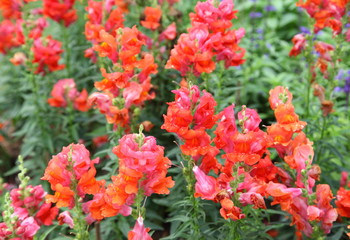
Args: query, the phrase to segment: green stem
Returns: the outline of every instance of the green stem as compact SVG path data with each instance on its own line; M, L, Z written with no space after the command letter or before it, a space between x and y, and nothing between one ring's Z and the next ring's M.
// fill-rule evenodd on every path
M68 104L67 110L68 116L68 122L69 134L74 142L78 142L79 140L78 132L76 128L75 121L75 113L73 105L70 101Z
M78 181L76 177L76 175L74 171L74 162L72 156L73 152L73 148L71 148L69 153L68 154L68 160L69 164L66 168L72 173L71 180L71 189L73 190L74 194L74 204L73 213L74 229L76 232L75 240L84 240L89 239L88 226L86 221L85 220L85 215L82 209L82 200L78 193Z
M329 116L323 116L323 123L322 127L320 140L324 139L325 131L327 127L327 117Z
M65 61L66 67L67 77L68 79L71 75L71 69L70 65L71 53L69 45L69 28L64 26L63 27L63 31L64 43L63 41L65 52L66 50L65 57Z
M33 62L34 58L34 54L31 48L32 48L33 44L33 40L28 37L31 29L27 26L26 21L23 24L23 31L25 42L23 48L24 52L28 54L28 58L26 62L26 70L25 75L26 79L30 82L32 93L33 101L35 108L34 113L35 121L38 125L40 130L39 134L38 134L40 138L48 139L49 137L46 127L47 127L46 122L42 117L42 114L45 114L44 110L41 104L43 102L42 96L40 93L40 87L37 81L36 75L34 74L36 66ZM24 19L29 19L29 9L23 8ZM53 151L53 147L49 143L47 146L47 150L51 152Z
M199 210L199 203L198 199L194 197L195 189L195 184L196 180L194 174L192 170L195 165L195 164L192 158L188 158L188 164L187 168L184 168L184 173L187 184L187 189L192 207L190 214L191 222L191 227L193 231L192 236L195 239L200 239L202 238L200 228L199 221L198 221L200 217Z
M313 50L313 44L314 44L313 40L314 36L314 32L312 30L312 34L306 37L307 41L307 45L304 51L304 55L306 59L306 61L308 65L307 86L306 106L306 113L305 120L306 118L307 120L310 115L310 100L311 90L313 75L313 71L312 67L315 61L314 62L314 57L312 52ZM314 23L312 19L309 19L309 28L312 29L313 29ZM307 132L308 128L306 127L305 131Z
M239 240L241 239L238 231L238 226L239 222L237 221L235 221L231 219L230 219L226 222L226 226L227 224L229 228L229 233L227 237L227 240Z
M88 231L88 226L85 220L85 216L83 212L81 203L79 200L80 197L79 196L76 192L74 197L75 203L75 205L73 210L75 214L74 219L74 229L77 231L75 240L84 240L89 239L89 235L87 229Z
M222 94L222 85L224 81L223 75L226 69L225 68L224 63L222 60L219 64L219 72L217 84L217 93L218 91L217 95L216 100L217 98L217 106L220 108L221 101L222 97L221 98ZM209 91L209 87L207 90Z

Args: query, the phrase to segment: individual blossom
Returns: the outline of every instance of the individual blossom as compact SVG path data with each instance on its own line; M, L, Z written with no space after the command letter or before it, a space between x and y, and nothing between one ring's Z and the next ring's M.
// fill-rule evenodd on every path
M320 41L315 43L315 51L319 53L319 56L316 63L316 67L318 67L323 75L326 77L324 78L328 78L328 63L331 63L332 65L331 51L334 51L335 47L331 45Z
M220 210L220 215L225 219L239 220L245 218L245 214L243 214L241 209L233 204L233 201L227 198L224 198L224 199L220 201L221 206L222 206Z
M14 65L24 65L26 63L27 59L26 55L22 52L16 52L12 58L11 57L10 62Z
M153 30L157 29L160 25L159 21L160 21L162 15L162 11L159 6L155 7L146 7L144 11L145 16L145 20L143 21L141 21L141 25L146 28Z
M16 233L15 233L19 238L20 239L24 239L24 240L28 239L28 240L33 238L36 233L40 228L40 227L36 222L33 217L27 217L29 218L25 218L23 221L19 222L16 223Z
M175 22L171 23L168 27L167 25L166 29L160 34L159 39L160 41L167 40L171 40L175 39L176 35L177 35L177 31Z
M69 212L70 211L65 211L61 213L60 213L58 217L59 226L60 225L67 224L70 228L74 228L74 223L72 218Z
M219 187L217 182L215 178L211 176L207 176L201 169L194 165L193 170L196 180L195 188L195 192L194 196L196 197L200 197L203 199L209 200L213 200L215 198L219 191Z
M246 106L243 106L241 111L238 114L238 120L242 122L243 123L242 126L244 127L244 131L256 131L259 129L259 125L262 120L260 118L256 110L252 109L246 108Z
M52 205L53 204L43 203L40 208L35 217L35 218L39 224L48 225L46 226L52 225L53 221L54 220L56 219L58 212L58 208L56 207L52 207Z
M350 218L350 190L345 189L345 188L342 187L338 190L335 203L337 207L337 211L340 216Z
M269 91L269 101L271 109L274 110L278 107L277 106L284 104L292 103L292 101L293 97L291 92L286 88L281 86L277 86Z
M228 153L232 152L234 148L234 144L231 140L230 136L234 135L237 131L237 129L234 111L234 105L230 105L232 106L227 107L222 111L220 120L215 131L214 132L216 136L213 140L217 148L222 149L227 153Z
M102 146L108 142L108 135L101 135L103 136L98 136L93 138L92 141L93 145L97 148L101 147Z
M134 230L129 231L128 236L128 240L152 240L151 236L148 233L150 229L149 228L145 228L143 221L143 219L140 215L136 221L135 225L133 229Z
M293 46L289 54L289 56L295 56L299 55L306 46L306 39L303 34L298 34L294 36L292 40Z

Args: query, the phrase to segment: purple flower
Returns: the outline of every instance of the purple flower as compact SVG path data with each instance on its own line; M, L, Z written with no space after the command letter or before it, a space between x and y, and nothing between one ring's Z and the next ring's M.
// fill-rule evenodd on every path
M343 88L342 88L338 86L339 87L335 87L334 90L335 92L339 92L343 91Z
M346 71L345 71L342 69L341 68L335 78L336 80L341 81L345 80L345 83L343 87L338 86L333 90L336 92L341 92L341 91L347 94L348 96L350 93L350 70Z
M344 70L342 69L340 69L338 73L335 78L335 79L340 80L344 79Z
M260 12L251 12L250 14L250 18L254 18L252 19L256 18L260 18L264 15Z
M306 27L302 26L299 27L301 28L299 28L301 32L302 33L310 35L311 34L310 30Z
M261 34L263 34L263 29L259 28L257 30L256 28L256 33Z
M265 7L265 11L270 12L276 11L276 8L272 5L268 5Z

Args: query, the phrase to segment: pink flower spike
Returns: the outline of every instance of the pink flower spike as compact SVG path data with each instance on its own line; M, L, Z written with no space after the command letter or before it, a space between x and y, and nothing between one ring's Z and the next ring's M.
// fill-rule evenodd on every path
M219 191L218 183L217 182L215 178L211 176L207 176L199 167L195 166L194 165L193 170L194 174L197 181L195 185L195 191L196 191L194 195L196 197L200 197L203 199L209 200L213 200Z
M129 231L128 236L128 240L152 240L151 236L148 233L150 229L145 227L143 223L143 218L140 216L137 220L133 229L134 230Z

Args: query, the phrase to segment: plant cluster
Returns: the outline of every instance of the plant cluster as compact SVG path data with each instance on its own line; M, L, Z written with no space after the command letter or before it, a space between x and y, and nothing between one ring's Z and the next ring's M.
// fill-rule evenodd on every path
M168 239L336 239L350 239L350 185L349 174L350 129L349 107L350 85L349 52L350 32L350 0L288 0L284 1L228 0L185 1L175 0L1 0L0 5L0 61L3 74L0 78L0 194L0 239L26 240L61 239L126 239L131 240Z

